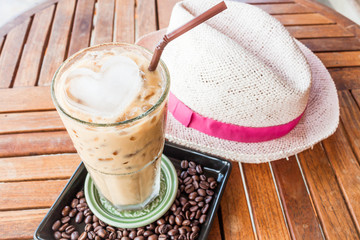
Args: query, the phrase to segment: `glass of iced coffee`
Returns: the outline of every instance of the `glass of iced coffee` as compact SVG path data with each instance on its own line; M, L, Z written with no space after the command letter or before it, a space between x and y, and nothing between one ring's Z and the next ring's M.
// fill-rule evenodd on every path
M147 71L152 54L143 48L136 45L112 43L87 48L73 55L62 64L55 74L51 88L53 101L79 155L100 193L119 210L140 209L150 202L158 195L160 187L160 171L161 157L164 145L164 136L170 78L166 65L162 61L155 71Z

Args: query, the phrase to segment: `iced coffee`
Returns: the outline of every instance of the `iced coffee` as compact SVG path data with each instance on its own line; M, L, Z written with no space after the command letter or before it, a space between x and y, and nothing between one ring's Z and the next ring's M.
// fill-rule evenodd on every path
M143 48L133 45L112 43L90 47L79 52L65 61L55 74L52 84L52 96L56 107L77 151L85 165L99 192L115 206L121 209L137 209L143 207L158 195L160 186L160 168L161 156L164 144L164 131L166 117L167 99L169 88L169 76L165 65L161 62L156 71L151 72L147 70L152 55Z

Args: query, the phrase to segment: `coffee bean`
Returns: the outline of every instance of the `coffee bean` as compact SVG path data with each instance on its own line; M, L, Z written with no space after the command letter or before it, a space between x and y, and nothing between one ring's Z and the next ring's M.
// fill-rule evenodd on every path
M205 175L200 175L200 180L202 181L206 181L206 179L207 179Z
M212 199L212 196L206 196L205 199L205 203L210 203Z
M165 224L164 224L160 226L158 231L159 231L160 234L166 234L170 229L169 230L169 225Z
M196 168L196 170L198 174L202 174L203 172L203 170L201 165L197 165Z
M100 225L94 228L94 232L96 233L101 229L102 229L104 228Z
M162 225L166 223L164 219L163 218L159 218L161 219L158 219L156 223L159 225Z
M196 199L198 195L197 192L191 192L189 195L189 199L192 200Z
M120 239L122 240L129 240L131 239L125 236Z
M66 239L70 239L72 237L70 235L64 232L62 232L61 235L61 237Z
M76 207L79 203L79 199L75 198L74 198L71 203L70 205L72 208L76 208Z
M159 227L161 226L157 226L154 231L156 233L154 234L159 234Z
M210 196L214 195L214 191L210 190L206 190L207 195L211 195Z
M208 176L207 181L210 183L214 181L216 182L216 179L213 177L209 177Z
M158 240L158 236L154 234L152 236L151 234L148 238L148 240Z
M192 212L196 212L197 211L199 207L196 205L194 206L192 206L189 210Z
M98 236L102 237L100 238L105 238L107 234L107 232L102 228L100 229L96 232Z
M68 216L66 216L62 218L61 217L61 221L63 224L66 223L70 221L70 217Z
M146 230L147 229L151 231L155 229L155 224L153 223L149 224L151 225L146 226Z
M69 225L65 230L66 233L69 234L70 234L76 230L74 226L73 225Z
M99 224L104 227L107 225L103 222L104 221L99 220L98 219Z
M98 236L95 236L95 240L100 240L102 239Z
M206 219L206 215L204 213L200 218L199 220L200 224L204 223Z
M183 218L181 215L177 215L175 218L175 220L176 224L180 226L181 224L182 226Z
M212 181L211 183L210 181L210 187L211 189L215 189L217 186L217 182L216 181Z
M77 209L75 208L70 211L68 216L72 218L75 216L76 216L77 212Z
M210 185L209 183L205 181L201 181L199 185L200 187L201 188L206 190L209 189Z
M193 181L193 185L196 190L199 189L199 182L195 180Z
M148 237L154 234L153 233L153 232L149 230L146 230L143 234L144 237Z
M76 207L78 211L83 211L81 212L85 211L86 208L87 210L88 205L87 207L87 203L83 202L85 203L79 203Z
M200 232L200 228L197 226L193 226L192 228L192 232Z
M206 195L206 191L203 189L198 189L197 191L198 195L205 197Z
M190 161L189 164L189 168L195 168L196 167L196 163L192 161Z
M79 203L85 203L86 201L87 200L83 197L79 199Z
M89 215L85 218L85 221L84 219L85 224L88 224L92 222L92 217L93 216Z
M191 212L190 216L189 217L190 220L193 220L195 218L196 212Z
M204 200L204 197L200 196L196 197L195 200L196 202L200 202ZM195 191L196 195L197 195L197 194Z
M199 219L201 216L202 215L201 210L197 210L195 217L195 219Z
M79 232L77 231L75 231L71 233L71 240L77 240L79 237Z
M200 207L204 207L205 203L202 201L203 202L199 202L198 205Z
M142 236L138 236L133 239L135 240L144 240L146 239Z
M95 239L96 235L94 231L91 231L87 233L87 236L90 240Z
M92 215L92 213L90 209L86 209L84 212L84 216L86 216L86 217L90 215Z
M79 211L81 212L78 212L75 218L75 222L77 223L81 223L83 220L83 212Z
M115 232L116 231L114 227L110 226L108 226L107 225L106 230L110 232Z
M54 233L54 238L56 239L60 239L61 237L61 232L57 231Z
M199 234L197 232L193 232L192 234L191 232L190 239L191 240L193 240L197 238Z
M183 169L187 169L189 165L188 161L186 160L182 160L181 163L181 168Z
M62 211L61 213L63 214L61 215L65 217L66 216L68 216L68 215L71 210L72 209L68 206L65 206Z
M60 228L61 224L60 220L57 220L57 222L56 220L52 226L52 230L55 231L56 231Z
M79 240L86 240L87 236L87 232L83 232L78 239Z
M178 239L179 240L186 240L186 235L185 234L181 234Z
M167 238L167 236L162 234L162 236L161 234L158 238L158 240L166 240Z
M177 211L176 210L176 204L175 203L171 206L170 210L173 212Z
M187 171L188 174L191 175L195 175L196 174L196 170L193 168L188 168Z
M180 178L184 179L188 176L188 172L186 171L182 171L180 175Z
M192 205L190 206L194 206L198 204L194 201L192 200L188 202Z
M66 223L62 225L58 230L61 232L65 231L66 227L70 226L69 225L69 223Z
M190 184L194 181L193 180L192 178L188 176L188 177L184 179L183 183L186 185Z
M201 209L203 210L201 210L204 215L208 210L209 208L209 204L207 204Z
M187 219L191 218L190 217L191 212L189 210L185 212L185 218Z
M93 228L97 228L95 227L100 226L99 222L95 222L92 224Z
M145 230L143 229L139 229L137 232L137 236L143 236L145 234Z
M187 185L185 188L185 192L188 194L194 191L195 189L193 185L191 184Z
M191 232L191 228L188 226L184 226L183 228L185 229L187 233L190 232Z
M175 216L174 215L170 215L169 219L168 220L169 224L174 225L175 223Z
M187 219L188 220L184 220L182 223L183 226L189 226L191 223L191 221Z
M200 179L198 175L194 175L193 177L192 175L192 179L195 181L200 181Z
M190 209L191 205L189 202L186 202L183 207L182 210L184 213L189 207Z
M177 235L179 231L177 229L173 229L169 231L168 234L168 235L173 236Z
M132 239L134 239L135 238L137 234L136 231L131 231L129 234L129 238Z
M90 224L86 224L84 230L87 232L91 231L93 228L94 227Z
M78 198L79 199L84 197L84 193L85 192L81 191L76 194L76 198Z

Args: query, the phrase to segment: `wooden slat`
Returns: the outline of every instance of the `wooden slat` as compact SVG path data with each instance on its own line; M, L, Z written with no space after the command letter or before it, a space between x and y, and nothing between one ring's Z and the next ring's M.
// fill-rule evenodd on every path
M17 133L25 132L42 131L65 130L59 115L56 111L44 111L40 112L15 113L0 114L0 134Z
M313 150L308 150L299 154L300 162L315 206L320 220L322 224L323 231L327 239L359 239L356 229L343 197L332 168L331 167L325 153L320 144L314 146Z
M50 87L23 87L25 88L4 89L0 89L0 113L9 112L25 111L42 110L51 110L55 109L51 99Z
M138 0L137 3L135 19L136 19L136 23L135 40L142 36L146 34L157 30L156 16L155 7L155 1L143 0Z
M325 38L321 39L303 39L300 41L304 44L314 52L345 51L356 50L360 50L360 40L356 38Z
M49 7L36 14L35 14L29 34L28 38L25 44L24 49L14 83L14 87L27 86L34 86L37 80L45 47L46 41L51 24L55 6L53 5Z
M116 0L115 5L115 37L114 41L119 42L134 43L135 39L135 13L134 15L135 7L135 0Z
M260 8L270 14L274 14L272 15L279 14L285 14L304 13L312 13L314 12L312 9L308 8L296 3L285 3L281 4L259 4L255 5L255 6Z
M30 133L16 134L4 135L0 135L0 157L24 156L33 155L49 154L64 153L72 153L76 152L71 140L67 132L65 131L61 131L57 132L50 132Z
M337 25L322 25L300 26L287 26L286 28L290 33L290 34L296 38L317 38L338 37L349 37L354 36L354 34L347 30L336 24Z
M90 42L90 38L92 25L93 14L94 10L95 0L78 0L77 3L72 31L69 45L68 56L72 55L81 49L89 46Z
M35 230L48 211L48 209L31 209L33 210L10 211L0 211L0 231L1 235L0 238L1 240L22 239L32 239Z
M338 91L339 97L340 109L340 113L341 119L344 124L344 127L349 137L349 141L351 145L353 150L357 157L360 164L360 130L359 132L360 126L360 112L358 107L354 99L349 91ZM354 96L358 103L360 103L359 90L352 90Z
M317 218L307 191L298 165L295 157L291 157L288 161L284 159L282 160L272 162L271 164L279 192L280 197L282 201L283 207L287 220L291 235L293 239L323 239Z
M20 209L43 208L50 207L54 202L68 181L69 180L49 180L45 181L36 181L18 182L14 182L0 183L0 190L1 194L0 203L0 210L15 210Z
M240 170L238 164L233 163L233 168L230 175L221 203L221 209L224 234L226 239L238 240L243 239L255 239L254 234L252 226L251 221L244 190Z
M57 154L55 155L44 155L38 156L20 157L4 158L0 158L0 181L18 181L58 179L65 179L70 178L81 161L77 154Z
M44 55L43 63L42 64L39 78L38 83L39 86L50 85L53 76L56 70L64 60L66 56L66 50L70 34L72 19L74 13L76 0L61 0L57 5L52 27L51 31L48 45Z
M167 28L169 23L172 10L175 4L181 0L157 0L157 8L159 24L159 29Z
M22 51L23 45L27 31L30 21L30 19L24 22L13 29L7 34L5 42L1 53L0 60L0 88L8 88L10 85L14 76L17 64Z
M360 176L360 167L352 150L346 138L345 132L342 123L340 123L339 127L334 135L322 142L327 153L328 158L331 164L338 181L340 187L344 196L348 207L352 215L357 228L360 233Z
M278 20L285 26L313 25L320 24L330 24L335 22L317 13L307 13L305 14L292 14L274 15L274 17Z
M290 235L286 225L278 198L269 166L266 162L262 164L243 164L244 172L253 213L257 234L259 239L290 239Z
M341 52L321 53L316 53L316 54L324 64L327 67L345 67L356 66L360 66L360 51L352 51L350 52Z
M332 68L328 69L335 83L338 90L355 89L359 89L360 87L360 83L359 79L360 73L360 67L351 67L347 68Z
M100 44L101 43L112 42L113 38L113 33L114 15L115 5L114 0L98 0L97 3L96 19L96 23L94 25L94 33L92 45Z
M214 217L214 221L211 229L207 239L210 240L221 240L221 233L220 231L219 218L217 213Z

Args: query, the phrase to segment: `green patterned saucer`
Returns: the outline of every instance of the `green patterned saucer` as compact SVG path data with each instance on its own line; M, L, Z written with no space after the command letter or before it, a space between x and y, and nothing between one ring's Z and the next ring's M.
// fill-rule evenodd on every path
M99 219L108 224L116 227L125 228L135 228L144 226L155 221L163 216L173 203L176 197L178 186L177 173L171 161L164 155L162 155L161 168L161 175L160 192L158 197L148 204L142 209L138 210L118 210L98 192L89 174L87 175L84 186L85 198L90 209Z

